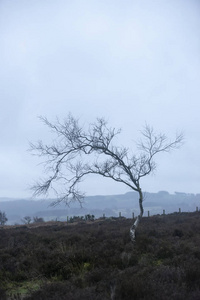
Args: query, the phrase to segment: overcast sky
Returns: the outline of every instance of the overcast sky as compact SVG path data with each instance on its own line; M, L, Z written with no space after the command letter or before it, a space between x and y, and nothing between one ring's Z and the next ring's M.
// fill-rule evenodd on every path
M70 112L84 122L93 122L96 117L104 117L109 120L111 126L122 128L121 145L134 148L134 142L138 137L141 129L145 122L172 138L178 130L185 133L185 142L183 147L170 154L164 153L159 156L157 171L154 175L146 177L141 183L142 188L149 192L157 192L161 190L172 192L200 193L200 43L200 0L90 0L72 0L0 0L0 136L1 140L0 155L0 197L31 197L29 187L38 177L42 177L42 168L38 164L39 160L28 152L29 141L35 142L39 139L51 139L51 134L38 119L41 114L53 122L57 116L62 119ZM87 195L124 193L129 191L125 186L95 177L86 179L81 186Z

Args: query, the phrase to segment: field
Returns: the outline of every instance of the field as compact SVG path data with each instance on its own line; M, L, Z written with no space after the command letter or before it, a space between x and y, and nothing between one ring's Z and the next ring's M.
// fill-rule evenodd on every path
M168 299L173 300L195 300L200 299L200 212L193 213L179 213L162 216L144 217L139 227L134 244L130 242L129 229L132 223L132 219L116 218L69 224L62 222L42 223L38 226L29 225L17 226L8 226L0 229L0 300L79 300L102 300L106 299L117 300L149 299L162 300Z

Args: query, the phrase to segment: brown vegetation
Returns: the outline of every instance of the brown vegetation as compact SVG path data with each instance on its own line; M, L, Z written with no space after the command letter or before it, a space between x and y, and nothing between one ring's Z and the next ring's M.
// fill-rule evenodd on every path
M133 221L129 219L109 219L78 223L74 226L61 222L49 223L41 223L40 226L26 225L15 227L10 227L8 231L1 227L0 234L0 300L16 299L35 300L47 300L109 299L122 300L136 299L175 300L184 299L191 300L200 299L200 212L194 213L179 213L163 216L155 216L148 218L143 218L137 233L136 241L134 245L130 241L128 230Z

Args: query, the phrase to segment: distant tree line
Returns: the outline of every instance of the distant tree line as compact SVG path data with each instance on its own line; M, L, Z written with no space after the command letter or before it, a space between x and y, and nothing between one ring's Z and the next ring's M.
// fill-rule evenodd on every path
M69 218L68 216L67 218L67 222L72 223L82 221L94 221L95 217L96 216L88 214L84 216L74 216ZM33 219L29 216L25 216L21 221L25 224L30 224L31 222L36 223L42 223L46 221L41 217L39 217L37 216L33 217ZM57 219L56 220L57 222Z
M44 222L44 219L42 217L38 217L38 216L33 217L33 221L32 218L29 216L25 216L22 220L23 223L26 224L30 224L32 220L34 224L35 223L40 223Z

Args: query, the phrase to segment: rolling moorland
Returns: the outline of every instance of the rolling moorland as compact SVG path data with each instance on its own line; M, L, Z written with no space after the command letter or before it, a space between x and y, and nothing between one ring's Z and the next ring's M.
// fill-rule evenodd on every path
M138 229L135 243L130 243L129 230L133 220L124 218L101 218L94 221L82 221L73 223L59 222L49 222L37 224L0 227L0 300L7 300L102 300L106 299L117 300L131 300L135 299L162 300L168 299L173 300L195 300L200 299L200 211L191 213L175 213L167 215L158 215L143 218Z

